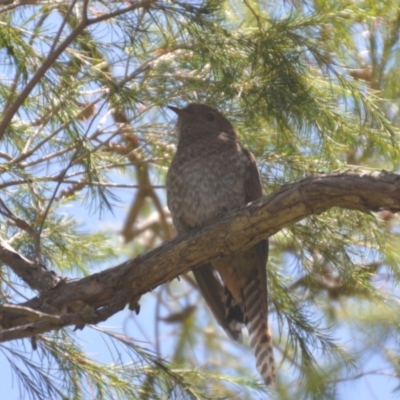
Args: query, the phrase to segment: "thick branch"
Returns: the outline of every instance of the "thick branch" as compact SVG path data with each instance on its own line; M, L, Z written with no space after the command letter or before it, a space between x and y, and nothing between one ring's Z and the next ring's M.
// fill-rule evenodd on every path
M21 306L33 309L42 313L68 315L55 321L50 318L41 319L39 323L38 313L14 312L10 309L0 310L0 324L4 330L0 332L0 342L28 336L72 324L79 324L104 319L104 315L99 316L109 304L113 304L122 293L129 294L131 305L141 295L191 269L196 266L229 253L245 250L263 238L267 238L282 229L312 214L319 214L333 207L339 207L367 212L385 209L394 212L400 211L400 175L382 172L371 174L357 174L353 173L333 174L311 177L283 187L278 191L246 206L214 224L203 229L174 239L147 253L117 266L76 281L63 283L41 297L30 300ZM118 300L115 309L120 309L121 305ZM93 310L86 319L87 309Z
M16 275L17 275L28 284L31 289L42 291L52 289L60 282L60 278L53 272L48 270L42 265L34 262L22 256L3 240L0 237L0 261L10 267Z

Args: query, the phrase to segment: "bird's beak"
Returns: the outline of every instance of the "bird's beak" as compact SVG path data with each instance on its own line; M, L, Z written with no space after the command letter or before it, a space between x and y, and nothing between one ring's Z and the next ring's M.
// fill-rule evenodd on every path
M182 110L176 107L172 106L167 106L167 108L168 108L174 112L179 116L182 112Z

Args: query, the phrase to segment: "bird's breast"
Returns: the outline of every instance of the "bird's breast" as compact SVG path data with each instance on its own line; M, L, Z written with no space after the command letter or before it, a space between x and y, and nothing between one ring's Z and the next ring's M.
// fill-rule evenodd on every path
M179 219L180 224L184 224L187 229L192 229L206 225L217 220L229 212L245 204L244 173L244 168L236 157L217 155L206 159L201 157L182 158L174 160L167 178L168 202L174 221Z

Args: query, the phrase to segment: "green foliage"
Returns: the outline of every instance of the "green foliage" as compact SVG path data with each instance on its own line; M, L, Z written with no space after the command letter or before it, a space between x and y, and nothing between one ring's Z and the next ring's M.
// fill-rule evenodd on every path
M197 101L219 108L234 122L244 144L257 158L267 193L309 175L339 170L397 170L399 161L400 18L398 1L332 1L326 0L283 2L220 0L180 2L174 0L138 2L89 2L87 26L80 28L85 2L25 6L11 3L0 7L0 226L2 238L25 257L34 259L61 274L83 275L108 266L116 258L147 251L172 236L162 185L174 148L173 128L164 106ZM370 215L334 208L281 231L271 239L268 279L274 340L281 363L276 398L340 398L341 382L369 372L362 369L364 354L372 350L391 365L390 373L399 379L399 355L392 342L399 332L396 314L397 283L399 279L398 218L385 212ZM115 359L109 365L89 357L78 343L80 337L65 330L39 337L37 355L29 359L26 342L0 347L15 375L31 398L196 398L248 398L262 388L253 378L252 362L246 349L230 343L216 327L197 298L190 278L157 290L152 301L144 299L138 320L141 326L155 301L155 353L121 334L101 333ZM1 268L1 302L17 302L30 291L5 265ZM358 346L343 344L337 334L339 329L357 334ZM102 229L97 220L114 212L120 224ZM135 197L128 211L119 207L127 202L133 188ZM117 245L117 231L130 246ZM169 348L164 347L163 338L168 337Z

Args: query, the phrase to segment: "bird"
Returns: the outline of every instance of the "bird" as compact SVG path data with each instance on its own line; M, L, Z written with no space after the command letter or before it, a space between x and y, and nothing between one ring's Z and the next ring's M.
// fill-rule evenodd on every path
M176 129L178 134L178 140L176 152L168 170L166 181L167 202L175 229L179 235L201 228L219 220L230 212L260 198L262 194L261 178L254 156L242 146L234 127L221 112L205 104L190 103L185 107L166 106L177 115ZM266 270L268 254L268 240L262 240L246 251L225 255L193 270L194 275L200 291L212 313L231 339L242 343L242 328L244 324L249 332L249 343L256 359L256 366L266 386L272 389L276 380L276 372L273 351L272 335L268 323L268 304Z

